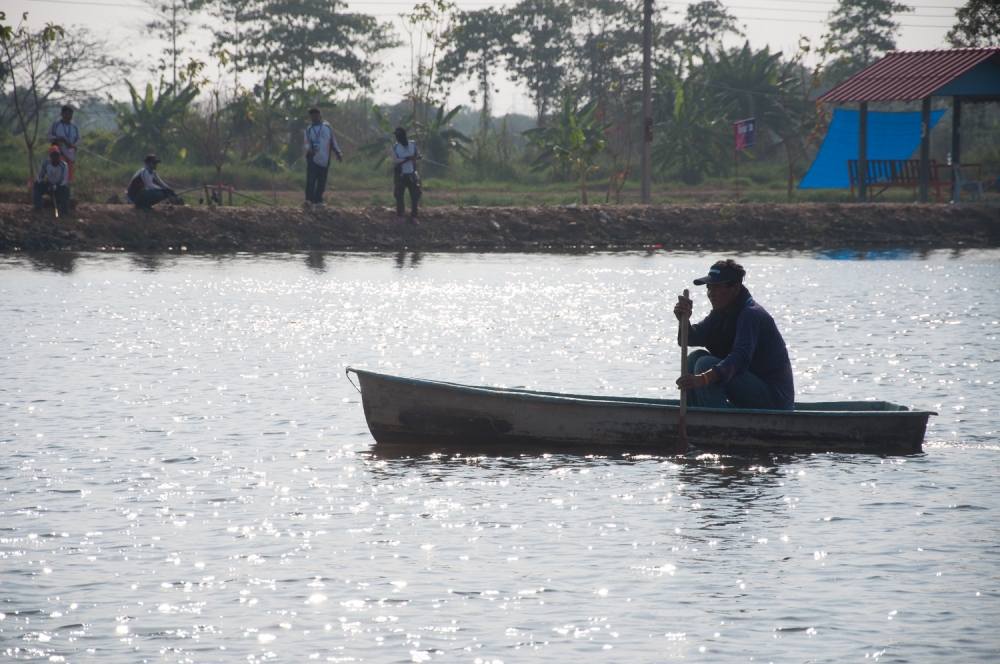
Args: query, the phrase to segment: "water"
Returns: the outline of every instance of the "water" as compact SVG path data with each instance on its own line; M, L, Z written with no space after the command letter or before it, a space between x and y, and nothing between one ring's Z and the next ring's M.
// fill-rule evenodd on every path
M373 456L358 396L342 375L346 365L459 381L591 393L671 396L678 358L671 301L715 257L687 254L507 255L41 256L0 258L0 659L51 661L513 662L808 661L996 661L1000 656L997 510L1000 349L1000 251L917 255L743 255L751 290L778 320L789 343L801 400L880 398L934 410L923 456L803 455L752 461L710 456L680 459L547 457L386 459ZM695 316L706 311L698 288Z

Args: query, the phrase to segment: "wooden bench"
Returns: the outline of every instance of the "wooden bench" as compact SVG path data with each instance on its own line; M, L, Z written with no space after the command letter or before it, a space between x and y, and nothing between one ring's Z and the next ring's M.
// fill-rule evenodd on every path
M868 200L873 200L890 188L909 188L915 191L920 187L920 160L870 159L866 163L866 179ZM932 159L929 164L929 187L934 189L936 201L941 202L943 186L950 192L950 180L941 180L938 163ZM858 160L847 160L851 192L853 197L859 184Z
M912 188L915 192L920 186L920 160L890 160L874 159L867 162L868 166L867 171L868 199L872 200L891 187ZM961 191L972 195L972 200L977 201L982 197L984 190L982 174L982 163L960 164L958 176ZM936 161L931 160L928 186L934 188L936 201L942 201L942 188L949 198L952 194L952 184L955 168L947 165L939 165ZM847 160L852 197L858 184L858 160Z

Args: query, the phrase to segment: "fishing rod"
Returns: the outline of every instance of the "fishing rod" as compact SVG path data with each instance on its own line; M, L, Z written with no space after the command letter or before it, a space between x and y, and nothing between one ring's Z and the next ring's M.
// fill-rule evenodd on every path
M117 166L123 167L127 167L127 165L109 158L97 152L91 150L81 145L77 145L77 150L81 151L96 157L110 164Z
M195 191L201 190L205 185L199 185L194 187L177 192L173 192L173 196L177 197L181 196L181 195Z
M256 197L234 190L233 193L234 194L255 202L270 206L274 206L276 204L269 201Z
M414 161L421 160L434 165L451 170L455 168L454 166L442 163L425 156L419 153ZM384 133L383 135L390 148L397 143L396 142L394 134ZM346 137L342 137L346 140L351 140Z

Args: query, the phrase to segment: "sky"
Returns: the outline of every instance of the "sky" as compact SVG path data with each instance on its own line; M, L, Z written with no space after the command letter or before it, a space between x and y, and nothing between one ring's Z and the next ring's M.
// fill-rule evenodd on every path
M3 0L0 10L7 12L7 22L18 22L22 13L29 12L28 25L37 28L50 21L66 26L85 26L108 41L110 51L136 65L129 79L141 85L154 77L148 72L154 65L164 44L147 36L143 26L152 16L151 9L140 0ZM766 45L789 54L797 51L800 37L805 35L817 45L824 30L827 16L837 3L832 0L723 0L726 6L736 17L751 44L757 49ZM955 11L964 4L964 0L902 0L915 11L897 16L902 26L897 39L897 47L904 50L946 48L945 35L953 24ZM405 88L404 81L410 62L409 46L386 52L380 59L385 68L377 75L374 97L377 102L396 102ZM534 115L534 109L524 89L501 74L495 82L494 114L515 113ZM411 9L414 3L406 0L368 0L348 3L348 9L373 15L384 21L393 22L401 38L405 37L399 15ZM191 39L194 54L206 61L210 39L206 25L194 29ZM454 0L459 9L470 10L516 4L515 0ZM687 4L697 0L658 1L657 6L665 9L671 22L680 22ZM453 87L450 100L452 104L470 104L467 90L475 87L472 82L460 82ZM125 95L123 86L116 96Z

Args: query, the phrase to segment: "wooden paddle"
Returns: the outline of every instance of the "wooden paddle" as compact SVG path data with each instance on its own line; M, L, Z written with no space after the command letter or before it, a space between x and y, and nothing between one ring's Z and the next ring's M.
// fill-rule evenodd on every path
M679 322L679 334L681 349L681 377L688 375L688 347L689 315L683 315ZM687 394L687 390L682 389L680 395L678 417L678 433L685 450L688 446L686 426ZM682 293L685 299L689 299L689 292L687 288Z

